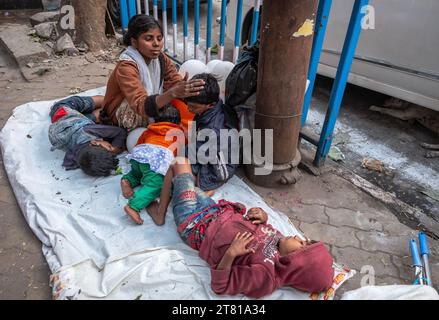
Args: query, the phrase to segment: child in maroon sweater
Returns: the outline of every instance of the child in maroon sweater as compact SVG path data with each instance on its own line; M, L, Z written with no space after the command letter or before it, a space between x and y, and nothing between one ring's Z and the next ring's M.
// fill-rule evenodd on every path
M172 196L173 214L180 235L187 244L199 251L199 255L211 266L211 287L216 294L242 294L257 298L270 294L275 290L283 286L291 286L300 290L313 293L325 291L331 286L334 274L332 257L322 242L304 241L297 237L285 237L277 230L267 223L268 218L267 213L260 208L252 208L246 212L244 205L221 200L216 203L195 185L189 162L185 159L179 159L176 164L171 166L166 176L160 199L160 204L155 203L147 209L156 224L163 224L167 207L170 201L171 187L173 187Z

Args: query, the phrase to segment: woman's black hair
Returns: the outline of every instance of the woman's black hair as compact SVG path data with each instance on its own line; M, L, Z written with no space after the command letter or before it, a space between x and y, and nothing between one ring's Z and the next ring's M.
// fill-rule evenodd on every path
M158 28L163 36L163 30L161 24L151 16L143 14L139 14L132 17L129 22L128 29L124 36L123 42L125 46L131 46L131 38L137 39L141 34L146 32L150 30L150 29L154 29Z

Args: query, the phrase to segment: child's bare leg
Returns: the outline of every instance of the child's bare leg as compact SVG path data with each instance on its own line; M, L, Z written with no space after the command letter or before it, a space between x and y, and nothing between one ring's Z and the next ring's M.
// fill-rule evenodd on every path
M127 205L124 208L124 212L125 210L126 214L130 216L134 222L140 225L144 224L143 223L143 221L140 216L139 213Z
M134 192L128 180L124 179L121 179L121 188L123 196L127 199L130 199L134 194Z
M153 221L156 225L160 226L164 225L165 221L166 210L164 214L159 211L160 206L159 202L155 201L153 201L147 208L146 206L146 211L151 217Z
M95 109L99 109L103 107L104 97L105 96L93 96L91 97L95 105Z
M192 173L191 167L187 159L178 158L175 164L171 165L165 177L161 192L160 199L160 203L154 202L149 205L146 210L151 217L154 222L158 225L164 225L165 221L166 212L171 199L172 180L174 176L185 173Z

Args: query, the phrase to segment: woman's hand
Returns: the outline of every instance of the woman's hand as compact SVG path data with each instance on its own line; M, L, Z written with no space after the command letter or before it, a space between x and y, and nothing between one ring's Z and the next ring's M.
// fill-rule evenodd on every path
M118 150L118 149L112 146L111 143L108 142L103 140L93 140L89 143L94 146L99 146L110 152L116 153Z
M268 218L268 216L266 212L262 209L258 207L259 208L252 208L248 211L247 215L247 219L251 221L253 225L254 224L262 224L267 222Z
M204 89L205 82L204 81L200 79L190 80L188 82L188 74L187 71L183 80L179 82L173 87L170 90L174 99L183 99L185 98L199 95L199 92Z
M245 232L242 234L238 232L230 246L227 251L229 255L236 258L237 257L250 253L254 253L254 249L247 248L247 246L254 238L254 236L249 232Z

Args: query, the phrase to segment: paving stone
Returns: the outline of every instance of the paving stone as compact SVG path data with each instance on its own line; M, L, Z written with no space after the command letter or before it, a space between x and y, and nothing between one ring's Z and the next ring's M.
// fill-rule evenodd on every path
M30 30L26 25L12 24L0 27L0 46L3 42L3 44L11 55L12 55L20 66L24 66L31 62L41 62L44 60L49 58L48 53L40 43L32 41L31 37L28 35Z
M319 240L327 244L334 245L341 247L351 246L356 247L360 246L359 240L355 237L355 230L351 228L347 227L336 227L325 224L317 223L310 224L303 222L301 224L301 229L307 237L315 240Z
M333 246L332 251L335 260L339 263L345 264L347 266L360 272L365 265L374 267L374 272L375 276L392 276L399 279L399 270L394 266L390 255L388 254L377 252L379 253L373 253L352 247L340 248L336 246Z
M381 231L383 230L383 226L377 219L376 215L369 213L364 213L359 211L355 211L346 209L336 209L326 208L326 213L329 217L329 224L337 226L347 226L356 228L368 231L372 230Z
M319 222L324 224L328 224L329 220L327 216L324 212L324 207L320 205L304 205L300 206L297 206L291 210L289 215L302 222L306 222L310 223Z
M372 232L359 231L356 233L358 238L361 242L361 249L368 251L380 251L392 254L398 256L403 256L409 254L409 242L410 236L389 235L388 233L374 231ZM413 237L416 237L415 231L413 231Z
M9 204L16 204L16 200L11 188L9 185L6 185L0 184L0 202L3 202Z

